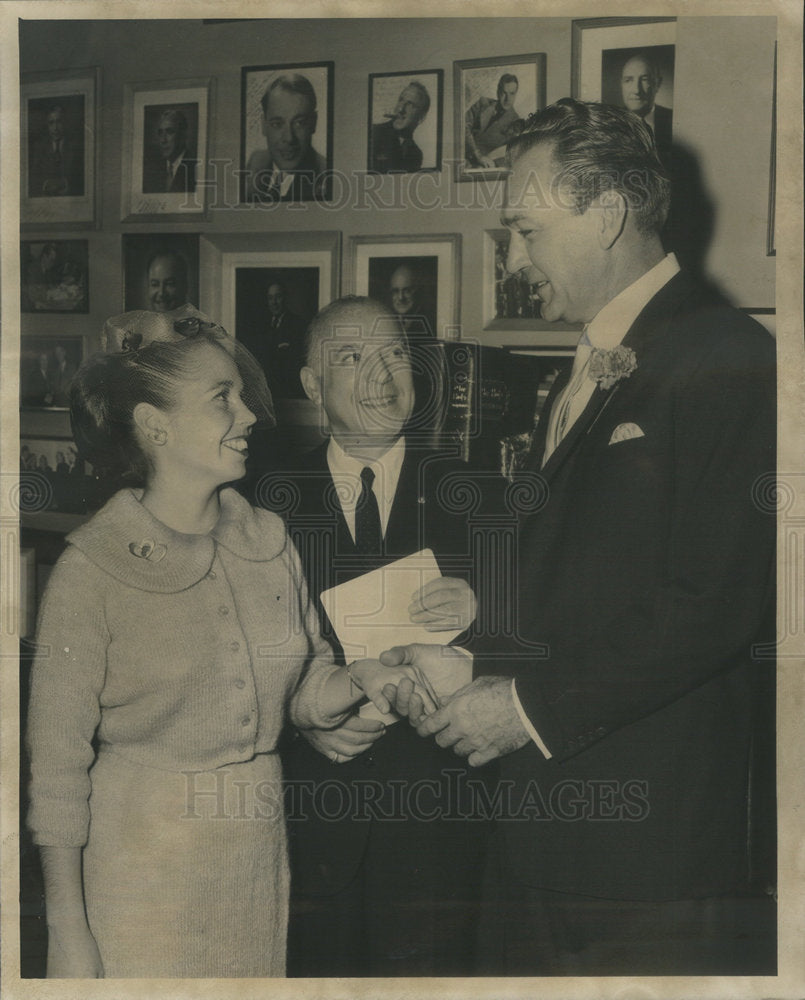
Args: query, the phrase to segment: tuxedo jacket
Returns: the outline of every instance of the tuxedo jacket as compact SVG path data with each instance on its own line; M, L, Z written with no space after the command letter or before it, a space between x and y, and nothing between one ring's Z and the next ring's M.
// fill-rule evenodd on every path
M422 169L423 153L410 134L406 134L406 141L400 144L400 132L394 128L391 122L387 121L372 126L370 159L371 169L379 173L398 172L414 172Z
M310 452L292 472L265 478L258 492L261 501L285 517L290 536L300 552L311 596L319 608L322 631L332 644L339 662L344 662L343 652L318 599L323 590L426 547L432 548L444 575L462 576L474 585L473 518L495 517L501 501L502 482L491 476L486 484L463 462L407 445L387 528L382 556L359 555L337 500L327 461L327 443ZM467 773L465 765L454 754L421 737L404 721L391 726L367 753L346 764L334 764L299 737L290 740L282 756L288 790L288 810L294 892L326 895L344 888L358 871L372 826L385 836L401 839L400 852L433 851L433 822L415 821L403 812L395 823L359 818L323 818L306 804L304 784L324 787L338 781L351 788L371 780L390 788L390 782L407 783L430 779L441 780L447 800L451 781L442 776L444 771ZM434 886L434 899L447 894L457 879L477 879L477 843L487 835L487 825L471 820L466 824L453 818L449 824L455 832L450 855L443 857L444 887ZM377 886L377 892L393 892L391 885ZM474 858L471 866L466 861L467 852Z
M654 105L654 132L655 142L659 151L667 151L670 147L672 143L672 120L673 110L656 104Z
M544 480L538 502L520 524L517 639L478 670L516 676L517 691L526 713L553 756L547 760L533 742L501 760L501 778L512 783L503 832L512 863L528 885L607 898L646 899L696 898L742 891L749 886L753 806L764 794L769 807L762 821L773 824L773 716L773 662L761 654L773 612L775 513L766 493L775 467L775 363L773 339L754 321L701 290L680 272L647 304L622 342L634 351L637 369L606 391L598 386L586 409L541 469L549 409L567 380L556 381L539 426L532 470Z
M161 157L151 157L145 164L143 176L143 193L155 193L159 192L176 193L194 193L196 188L196 178L197 160L185 157L181 162L173 175L170 187L166 189L167 165L167 160Z

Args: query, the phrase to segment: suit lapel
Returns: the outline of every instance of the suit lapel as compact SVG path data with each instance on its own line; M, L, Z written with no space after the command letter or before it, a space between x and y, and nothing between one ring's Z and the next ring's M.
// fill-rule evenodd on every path
M622 344L635 352L638 370L650 352L652 341L667 328L673 316L682 304L692 300L696 287L685 273L680 271L647 303L623 338ZM586 407L541 469L534 467L550 482L575 448L582 437L589 432L606 407L624 383L620 381L606 391L597 386ZM537 463L544 452L545 438L550 417L549 401L553 407L557 396L567 382L566 377L558 388L556 382L542 413L540 421L540 438Z

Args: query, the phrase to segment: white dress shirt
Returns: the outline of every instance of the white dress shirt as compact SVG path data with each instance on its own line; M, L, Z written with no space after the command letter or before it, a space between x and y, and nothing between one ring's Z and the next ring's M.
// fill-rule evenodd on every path
M361 494L361 470L366 467L371 468L375 474L372 490L377 500L382 532L384 537L395 496L405 452L405 437L400 437L391 448L378 459L368 461L348 455L331 435L327 452L327 462L344 516L354 542L355 538L355 509Z
M560 440L570 429L586 407L592 396L597 384L594 379L587 377L574 377L586 371L591 349L610 350L620 344L631 326L648 303L680 270L675 254L670 254L608 302L588 324L582 334L577 351L583 351L586 357L579 365L574 357L574 373L565 389L555 398L549 418L543 466L556 446L558 423L566 408L568 413ZM526 714L517 694L515 680L512 680L512 693L515 707L523 724L546 758L552 756Z

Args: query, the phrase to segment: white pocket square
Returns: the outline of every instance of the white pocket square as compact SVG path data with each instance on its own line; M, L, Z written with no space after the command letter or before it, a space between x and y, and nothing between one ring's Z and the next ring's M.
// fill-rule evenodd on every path
M621 442L643 437L645 436L644 432L636 423L622 423L617 426L612 433L608 444L611 445Z

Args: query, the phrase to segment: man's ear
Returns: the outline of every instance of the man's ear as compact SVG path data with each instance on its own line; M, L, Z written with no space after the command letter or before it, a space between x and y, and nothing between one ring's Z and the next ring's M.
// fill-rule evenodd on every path
M623 194L613 189L607 189L596 199L598 203L598 234L599 244L602 249L607 250L611 248L620 236L624 228L628 212L626 201Z
M154 445L163 445L167 438L166 423L164 413L151 404L142 402L135 406L132 414L136 428L145 439Z
M321 379L310 366L304 366L300 371L300 379L304 390L308 398L318 406L322 406Z

